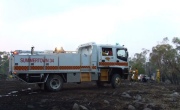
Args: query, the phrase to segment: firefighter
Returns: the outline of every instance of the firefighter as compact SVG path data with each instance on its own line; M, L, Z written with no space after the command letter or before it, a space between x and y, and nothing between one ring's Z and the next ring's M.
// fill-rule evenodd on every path
M107 56L107 51L106 53L105 49L102 49L102 56Z
M137 68L135 69L134 80L137 81L138 81L138 69Z
M53 52L53 53L57 53L57 46L54 51Z
M156 76L156 80L159 84L160 80L160 72L158 68Z
M63 50L63 46L62 48L61 46L60 53L65 53L64 48Z
M112 53L112 50L109 50L108 55L110 56L114 55Z

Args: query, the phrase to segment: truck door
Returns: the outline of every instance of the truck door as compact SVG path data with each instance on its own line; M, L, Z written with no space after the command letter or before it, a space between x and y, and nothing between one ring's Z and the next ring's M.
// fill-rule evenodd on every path
M90 47L92 46L86 46L88 47L83 47L81 50L81 71L87 72L85 71L90 71Z

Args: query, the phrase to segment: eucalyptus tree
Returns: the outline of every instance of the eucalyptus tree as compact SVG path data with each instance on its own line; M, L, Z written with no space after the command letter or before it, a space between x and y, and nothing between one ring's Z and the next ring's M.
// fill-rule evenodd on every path
M180 43L180 42L179 38L173 38L173 40L172 40L175 45L176 43L176 48L175 48L167 42L169 41L167 37L165 38L164 38L162 42L160 42L162 43L157 45L153 47L152 46L152 51L150 55L150 60L152 64L160 70L161 74L162 81L165 81L165 79L169 79L172 83L177 84L179 84L180 69L179 62L179 55L177 46L178 47Z
M150 51L146 49L141 49L144 50L140 53L135 53L133 57L131 58L130 59L130 65L132 66L132 70L135 70L137 68L139 72L139 74L144 74L145 72L145 66L147 57L146 57L148 52Z

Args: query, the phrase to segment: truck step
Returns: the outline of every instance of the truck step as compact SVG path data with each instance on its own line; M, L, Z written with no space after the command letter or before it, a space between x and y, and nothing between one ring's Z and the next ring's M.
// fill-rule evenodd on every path
M100 80L101 81L108 81L108 73L109 69L101 69Z
M81 73L81 82L84 82L91 81L91 73L87 72L89 73Z

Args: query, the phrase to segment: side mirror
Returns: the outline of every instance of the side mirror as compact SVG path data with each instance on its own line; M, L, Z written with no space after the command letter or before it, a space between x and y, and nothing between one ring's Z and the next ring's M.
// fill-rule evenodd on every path
M126 58L128 58L129 54L130 53L126 52Z

